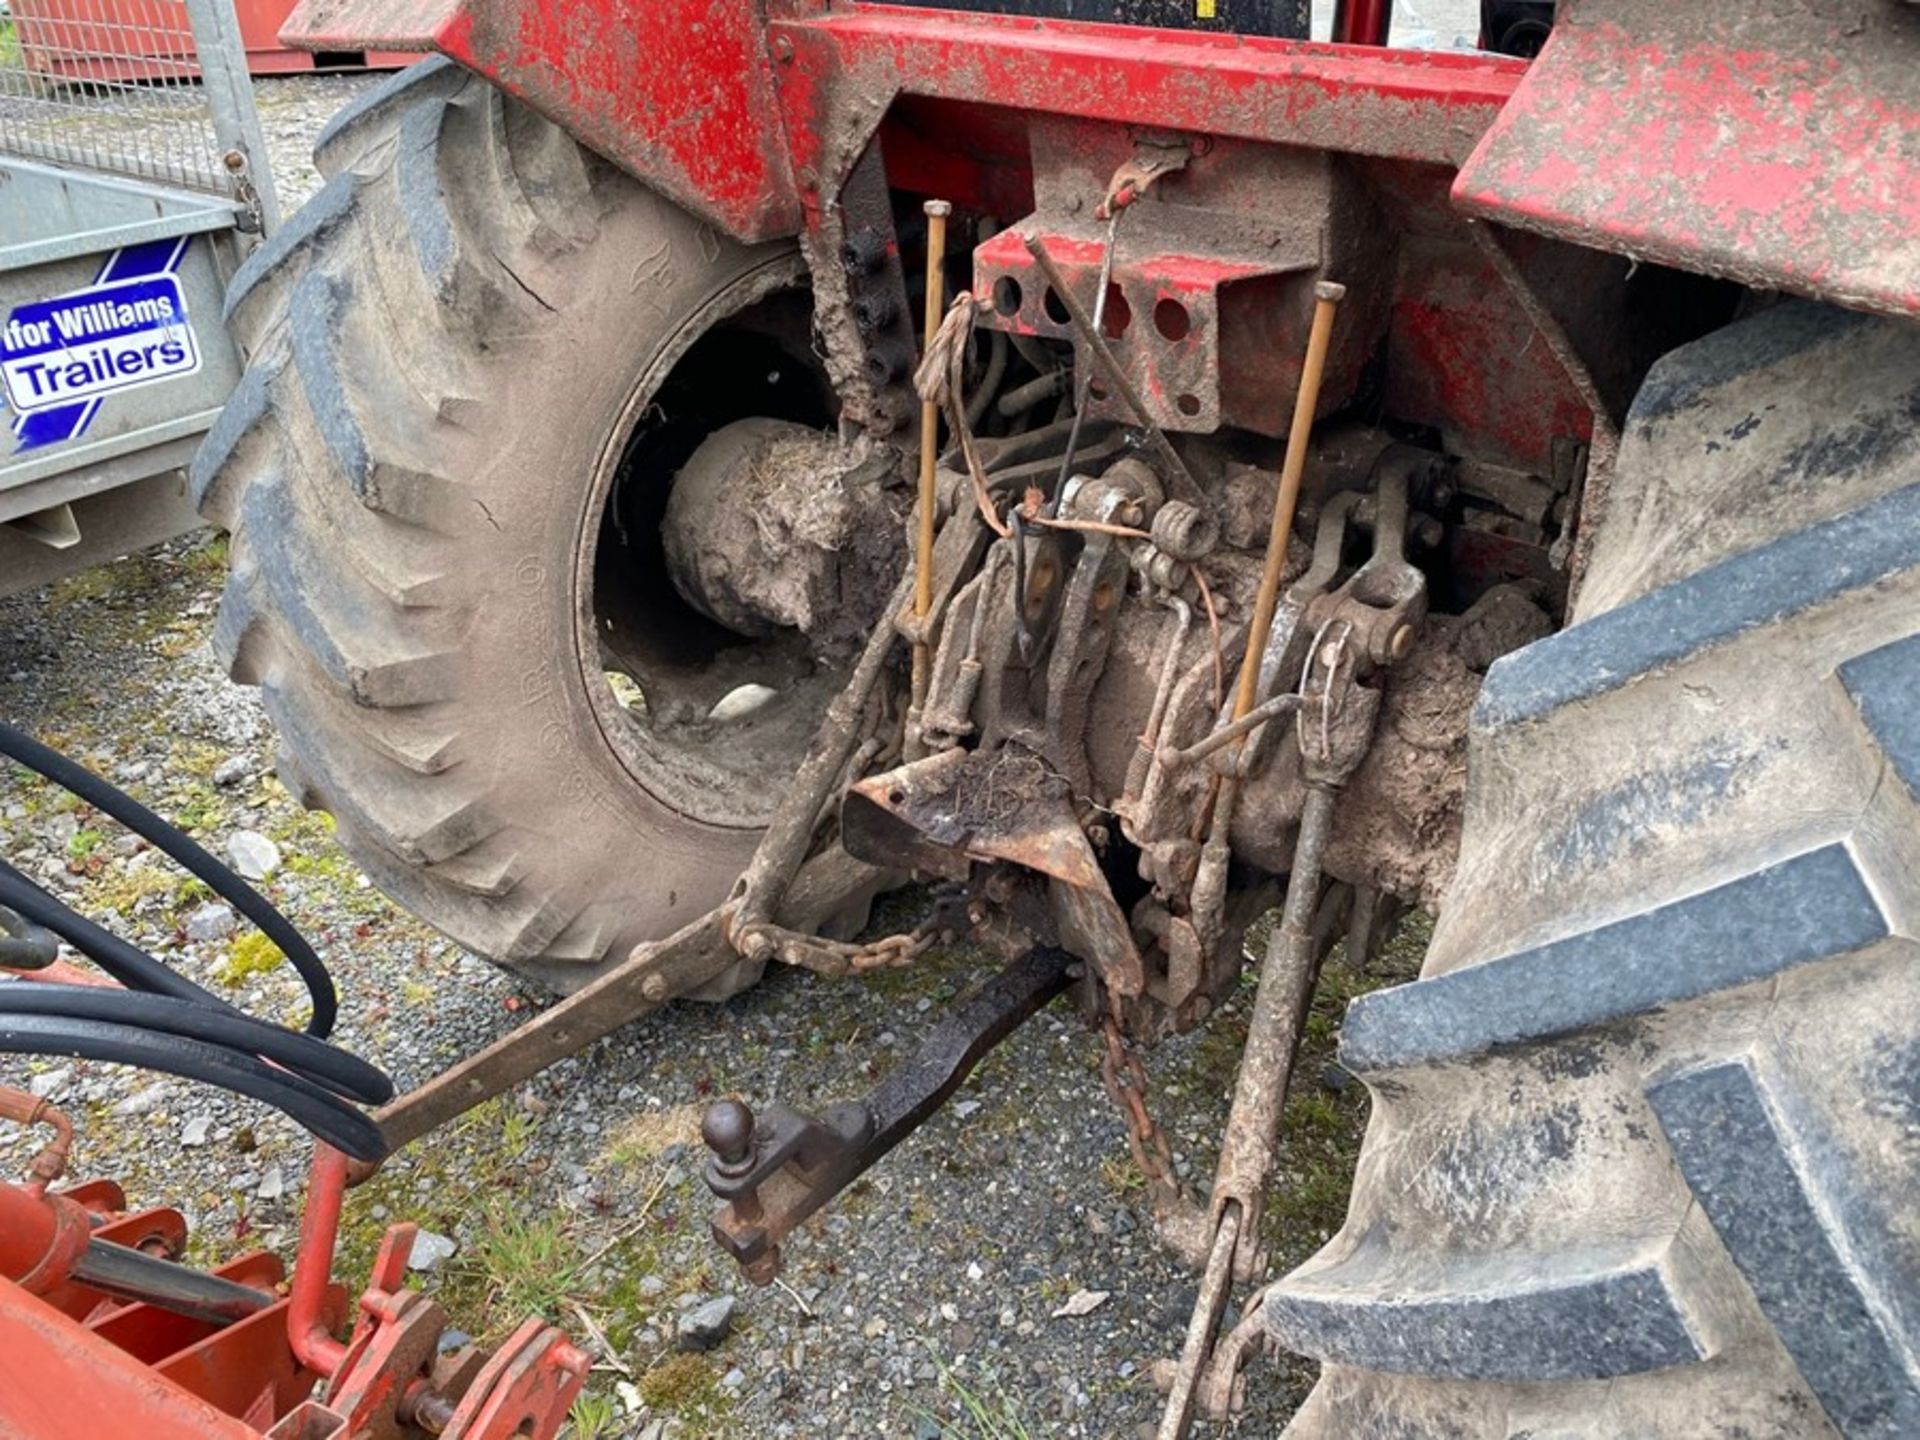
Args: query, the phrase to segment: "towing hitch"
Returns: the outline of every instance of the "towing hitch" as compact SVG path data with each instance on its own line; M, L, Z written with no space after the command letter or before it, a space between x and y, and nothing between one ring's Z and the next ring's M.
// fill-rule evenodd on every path
M768 1285L780 1274L784 1238L933 1115L960 1086L980 1060L1081 976L1083 965L1062 949L1036 946L947 1014L919 1047L865 1098L836 1105L817 1118L775 1102L758 1116L735 1098L714 1102L703 1117L702 1137L713 1154L705 1169L706 1184L722 1202L712 1222L712 1232L753 1284Z

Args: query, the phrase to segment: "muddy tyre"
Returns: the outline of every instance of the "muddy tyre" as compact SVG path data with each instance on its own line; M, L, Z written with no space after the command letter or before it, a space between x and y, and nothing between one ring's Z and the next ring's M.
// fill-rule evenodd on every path
M580 148L560 130L455 66L430 60L371 93L328 127L315 151L326 186L241 269L228 308L249 367L193 469L202 513L232 533L232 571L216 633L235 678L259 686L281 741L281 775L297 796L334 814L344 846L386 892L468 948L563 988L710 908L749 856L832 677L816 674L789 687L803 698L722 730L708 721L711 705L745 679L805 661L726 633L679 601L664 578L656 533L671 476L708 432L745 415L829 424L832 401L809 356L809 303L793 246L739 247ZM743 969L715 987L729 991L753 978Z
M1322 1361L1321 1379L1289 1434L1333 1437L1886 1437L1920 1435L1920 975L1913 948L1920 898L1920 330L1796 303L1773 309L1671 355L1654 370L1631 415L1574 625L1496 665L1474 715L1462 856L1420 981L1356 1001L1342 1030L1342 1061L1369 1084L1375 1108L1345 1229L1269 1298L1268 1328L1284 1347Z

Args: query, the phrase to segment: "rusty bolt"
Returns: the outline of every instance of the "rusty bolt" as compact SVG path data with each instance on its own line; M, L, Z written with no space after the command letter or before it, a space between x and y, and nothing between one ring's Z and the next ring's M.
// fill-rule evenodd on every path
M669 998L669 986L665 976L654 974L646 977L642 984L642 993L645 999L653 1003L661 1003Z
M247 159L243 152L236 149L227 151L222 157L223 163L226 169L237 174L247 169Z
M416 1385L404 1395L396 1410L396 1417L404 1423L411 1422L433 1435L441 1435L452 1422L456 1407L453 1401L431 1388Z
M774 37L772 45L773 54L777 62L783 65L791 64L795 56L795 49L791 38L783 34Z
M741 1266L742 1272L749 1283L762 1287L772 1284L778 1277L782 1268L782 1259L777 1246Z

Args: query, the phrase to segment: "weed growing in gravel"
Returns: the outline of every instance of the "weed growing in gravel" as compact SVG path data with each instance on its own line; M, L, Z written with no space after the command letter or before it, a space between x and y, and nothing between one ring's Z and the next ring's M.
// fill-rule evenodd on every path
M580 1281L578 1245L562 1221L550 1216L530 1217L511 1204L497 1202L489 1206L472 1253L490 1288L485 1305L488 1312L520 1316L536 1313L550 1320L561 1319L561 1306L576 1294Z
M620 1418L618 1405L612 1396L593 1392L584 1392L577 1398L570 1412L567 1428L562 1433L569 1440L600 1440L619 1434Z
M910 1413L939 1425L945 1440L1031 1440L1035 1433L1029 1426L1018 1403L995 1383L989 1382L985 1393L975 1390L959 1378L947 1363L934 1352L933 1357L943 1388L962 1411L960 1420L936 1415L916 1407Z
M50 586L46 597L49 608L59 612L73 605L101 599L113 593L116 587L116 572L113 567L101 566L62 579Z

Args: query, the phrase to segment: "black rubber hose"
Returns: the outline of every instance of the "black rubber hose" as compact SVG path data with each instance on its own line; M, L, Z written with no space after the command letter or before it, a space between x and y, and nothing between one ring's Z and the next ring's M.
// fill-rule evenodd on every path
M52 965L58 957L58 939L50 932L30 922L9 908L0 905L0 969L20 971L40 970Z
M394 1097L393 1081L380 1070L337 1046L234 1010L220 1010L170 997L71 985L0 984L0 1015L32 1015L109 1022L186 1038L259 1056L345 1099L371 1105L382 1105Z
M231 1008L218 997L72 909L5 861L0 859L0 903L55 934L92 959L117 980L128 988L219 1008Z
M387 1147L379 1129L368 1116L314 1084L252 1056L190 1039L108 1022L52 1016L0 1015L0 1052L53 1055L132 1065L206 1083L262 1101L282 1111L317 1137L355 1159L374 1163L386 1157Z
M305 982L311 996L312 1012L306 1031L322 1039L330 1034L337 1017L337 999L327 969L305 939L275 907L235 873L189 837L92 772L47 747L14 726L0 720L0 751L75 795L149 841L230 902L276 944Z

